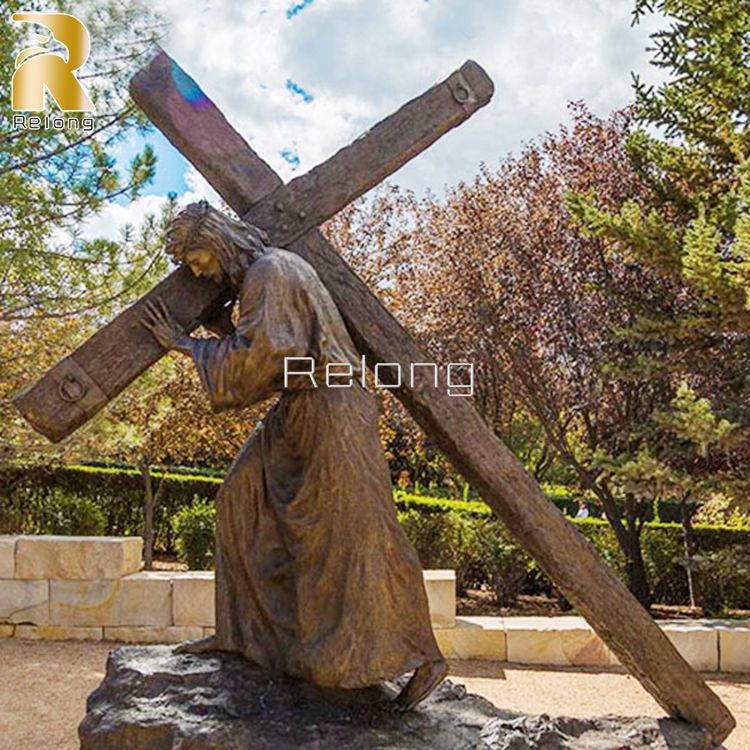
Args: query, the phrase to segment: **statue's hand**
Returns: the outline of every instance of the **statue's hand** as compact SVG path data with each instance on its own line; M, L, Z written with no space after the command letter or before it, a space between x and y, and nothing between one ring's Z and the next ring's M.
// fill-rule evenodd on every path
M146 313L142 323L145 327L149 329L162 347L168 350L176 348L178 343L185 338L185 334L182 328L174 319L165 304L160 299L157 303L149 302L146 307Z

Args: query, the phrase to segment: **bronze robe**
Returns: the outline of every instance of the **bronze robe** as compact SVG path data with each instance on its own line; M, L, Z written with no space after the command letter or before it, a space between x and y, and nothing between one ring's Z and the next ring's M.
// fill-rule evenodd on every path
M239 292L239 320L236 333L226 338L201 340L194 351L195 364L215 410L245 406L280 392L281 396L234 461L217 496L216 563L216 635L218 648L239 652L269 672L302 678L320 685L355 688L391 679L441 656L431 628L420 563L395 514L387 462L379 440L376 398L360 385L358 357L338 310L312 266L294 254L273 247L253 263ZM284 389L284 357L314 357L318 388L306 376L293 377ZM325 368L329 362L351 362L355 375L351 387L325 387Z

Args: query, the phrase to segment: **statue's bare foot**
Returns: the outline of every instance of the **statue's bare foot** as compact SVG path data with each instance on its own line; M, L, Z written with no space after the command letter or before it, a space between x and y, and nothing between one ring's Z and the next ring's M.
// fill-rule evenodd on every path
M191 640L181 643L178 647L174 649L174 654L201 654L219 651L216 639L213 635L197 640Z
M411 711L419 703L431 694L436 687L444 680L448 672L445 660L440 660L427 663L419 667L414 673L407 684L396 698L394 702L394 708L399 711Z

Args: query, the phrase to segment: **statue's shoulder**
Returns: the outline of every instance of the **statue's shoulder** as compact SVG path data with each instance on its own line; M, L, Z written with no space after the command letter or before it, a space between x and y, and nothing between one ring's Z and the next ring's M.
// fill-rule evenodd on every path
M317 279L317 273L309 263L297 254L282 248L272 247L267 247L264 252L251 266L253 274L267 279L272 278L284 277L291 281L309 282L313 278Z

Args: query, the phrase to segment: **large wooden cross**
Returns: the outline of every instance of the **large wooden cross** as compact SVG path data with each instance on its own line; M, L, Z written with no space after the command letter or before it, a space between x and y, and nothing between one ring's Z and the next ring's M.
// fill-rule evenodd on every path
M162 51L131 82L132 97L162 132L188 158L239 216L267 231L274 245L286 247L310 262L336 301L358 348L373 362L398 363L406 373L411 363L429 361L407 333L315 228L490 101L494 86L480 66L470 60L443 82L410 102L321 165L286 185L239 135L195 82ZM705 726L719 745L736 724L731 714L574 527L565 519L466 399L447 396L426 374L411 387L406 381L395 392L411 414L481 495L523 547L534 558L622 662L669 713ZM147 299L162 298L181 324L192 330L226 292L211 281L194 278L188 269L180 268L15 399L18 408L35 428L55 441L69 435L165 353L140 323Z

